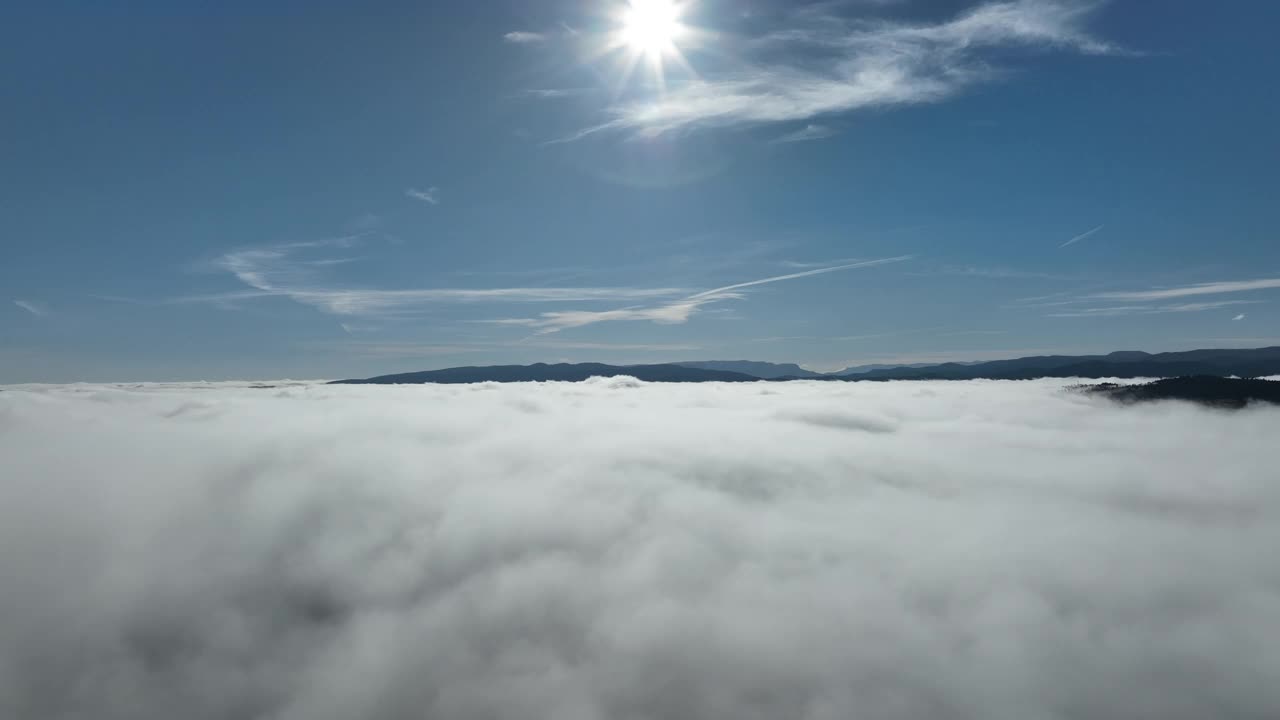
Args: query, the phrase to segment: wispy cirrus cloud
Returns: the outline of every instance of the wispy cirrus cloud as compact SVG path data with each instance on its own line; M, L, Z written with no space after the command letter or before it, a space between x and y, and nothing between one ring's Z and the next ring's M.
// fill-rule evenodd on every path
M778 143L788 143L814 141L831 137L837 134L835 130L827 126L811 123L800 129L776 138L773 142Z
M1262 279L1207 282L1171 287L1158 287L1142 290L1087 292L1064 292L1017 300L1011 307L1038 308L1061 308L1047 314L1051 317L1110 317L1172 313L1202 312L1240 305L1258 304L1266 301L1256 299L1238 300L1216 300L1204 302L1169 302L1185 298L1261 291L1271 289L1280 289L1280 278L1260 278Z
M13 304L35 316L42 317L50 314L48 307L44 304L38 301L19 299L14 299Z
M1039 271L1026 270L1010 267L998 266L960 265L949 264L917 271L909 274L917 276L954 276L996 279L1042 279L1056 277L1052 274Z
M1065 248L1090 237L1103 229L1104 225L1098 225L1098 226L1075 236L1060 245L1059 248Z
M547 312L532 318L512 318L489 321L494 323L535 328L540 335L605 322L628 321L646 321L661 324L683 324L704 305L725 300L742 299L746 288L840 271L883 265L913 259L911 255L905 255L825 267L738 283L693 294L661 304L647 307L632 307L603 311L582 310Z
M416 313L436 304L500 302L515 303L544 302L610 302L647 300L682 295L688 290L672 287L535 287L427 288L388 289L344 287L327 280L322 274L324 269L349 261L353 258L313 257L308 252L351 247L361 239L358 235L330 240L294 243L232 251L214 260L213 267L230 273L248 288L219 293L183 296L171 301L225 304L268 297L284 297L337 316L365 316Z
M535 88L523 91L524 96L542 99L553 99L574 97L578 97L599 92L595 89L591 88Z
M1136 291L1105 292L1092 294L1088 298L1103 300L1132 300L1137 301L1162 300L1193 296L1255 291L1280 288L1280 278L1263 278L1251 280L1208 282L1176 287L1158 288Z
M1246 318L1246 314L1244 313L1240 313L1232 318L1233 321L1241 321L1245 319Z
M810 269L826 267L833 265L840 265L852 263L861 262L864 258L841 258L843 259L829 260L825 262L792 260L783 260L779 263L785 267L799 269Z
M409 188L404 191L407 197L422 201L432 205L440 205L439 190L437 187L433 186L424 190Z
M1050 313L1049 317L1108 317L1132 315L1144 315L1174 313L1201 312L1248 304L1255 304L1262 301L1241 300L1227 301L1189 303L1166 305L1136 305L1084 308L1082 309Z
M536 44L545 42L548 38L546 34L542 33L527 31L512 31L503 35L503 40L509 43L518 44Z
M186 296L178 300L185 302L217 302L222 303L268 297L286 297L336 315L351 316L380 315L420 311L429 305L446 303L510 302L514 303L611 301L645 299L669 296L679 292L678 288L571 287L452 288L394 289L326 288L318 287L278 287L266 290L236 291L218 294Z
M646 99L622 101L605 109L610 119L564 139L568 142L603 130L628 131L648 137L690 128L746 126L812 120L862 109L938 102L1001 74L990 55L995 51L1019 47L1099 55L1122 52L1116 47L1091 36L1083 27L1099 3L1068 0L1012 0L985 3L955 18L931 24L859 20L822 13L798 12L791 16L792 25L754 39L746 62L738 68L702 75Z

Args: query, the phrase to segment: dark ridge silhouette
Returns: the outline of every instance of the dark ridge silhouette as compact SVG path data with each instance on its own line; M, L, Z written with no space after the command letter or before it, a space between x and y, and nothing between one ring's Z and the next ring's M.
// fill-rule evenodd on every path
M670 364L625 366L615 366L597 363L559 364L536 363L532 365L517 365L450 368L439 370L386 375L366 379L340 380L329 384L412 384L435 383L451 384L485 382L580 381L593 377L631 376L647 382L757 382L760 378L742 373L686 367Z
M1068 378L1148 378L1190 376L1249 377L1280 375L1280 346L1255 349L1212 349L1152 354L1139 351L1119 351L1104 355L1080 356L1036 356L976 363L947 363L925 366L900 366L847 374L819 374L806 371L797 365L746 361L705 361L625 366L595 363L514 365L454 368L380 376L361 380L340 380L334 384L393 384L553 381L579 381L594 376L630 375L649 382L768 381L810 380L839 381L936 380Z
M933 367L940 363L931 363L893 364L868 364L848 367L828 374L836 376L859 375L878 370L890 370L900 368L913 369ZM975 363L961 363L966 365Z
M1212 376L1193 376L1162 379L1137 385L1125 385L1106 383L1075 386L1077 390L1090 394L1104 396L1120 402L1131 403L1164 400L1183 400L1216 407L1239 409L1253 402L1280 404L1280 382L1258 379L1227 378Z
M1124 378L1189 376L1193 375L1254 377L1280 374L1280 346L1256 349L1212 349L1152 354L1138 351L1122 351L1093 356L1036 356L971 364L947 363L921 368L904 367L872 371L858 375L856 379L879 380L923 379L1032 379L1041 377Z
M807 370L794 363L778 363L740 360L736 361L712 361L689 361L672 363L681 367L734 372L748 375L762 379L775 379L783 377L794 378L823 378L823 374Z

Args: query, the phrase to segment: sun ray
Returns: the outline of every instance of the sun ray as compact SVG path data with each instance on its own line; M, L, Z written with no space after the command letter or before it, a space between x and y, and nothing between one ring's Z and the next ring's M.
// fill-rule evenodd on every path
M624 83L639 63L645 64L660 91L666 89L666 64L669 59L686 71L691 69L678 44L693 32L681 19L687 9L687 3L674 0L628 0L616 16L617 26L606 46L608 52L623 52L627 57Z
M682 8L671 0L631 0L621 31L622 40L636 51L652 56L664 54L670 50L676 38L682 34L683 28L680 19Z

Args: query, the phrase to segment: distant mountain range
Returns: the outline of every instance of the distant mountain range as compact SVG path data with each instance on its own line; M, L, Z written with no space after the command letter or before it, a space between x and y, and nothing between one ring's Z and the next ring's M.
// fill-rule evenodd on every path
M879 370L902 369L912 369L936 366L939 363L916 363L914 364L871 364L847 367L847 368L828 374L838 376L857 375ZM958 363L964 365L975 364L971 363Z
M1121 378L1190 376L1195 375L1224 377L1229 376L1252 377L1280 374L1280 346L1256 349L1211 349L1151 354L1139 351L1119 351L1104 355L1078 356L1035 356L970 364L948 363L918 368L898 368L875 370L859 375L859 379L882 380L911 379L1027 379L1041 377Z
M794 363L778 363L740 360L738 361L693 361L672 363L676 365L688 368L731 372L743 374L760 379L797 378L815 378L824 377L824 374L807 370Z
M874 365L856 365L831 373L816 373L793 363L762 363L758 360L693 360L686 363L671 363L686 368L700 368L706 370L727 370L732 373L741 373L765 380L812 378L830 378L845 375L857 375L878 370L929 368L938 363L917 363L909 365L878 364ZM961 365L972 365L972 363L961 363Z
M521 365L462 367L387 375L364 379L336 381L330 384L415 384L432 383L451 384L485 382L580 381L593 377L629 376L649 382L755 382L763 378L742 373L718 370L686 367L674 364L618 366L595 363L559 364L536 363L531 365Z
M902 380L1029 379L1043 377L1117 378L1199 376L1252 378L1280 374L1280 346L1255 349L1212 349L1150 354L1142 351L1119 351L1104 355L1064 356L1036 356L986 362L888 366L880 365L858 366L827 374L806 370L795 364L748 361L695 361L661 364L620 366L595 363L519 365L464 367L380 376L366 379L335 381L339 384L398 384L548 381L580 381L595 376L610 377L624 375L652 382L743 382L764 380L775 381L804 379L833 381Z
M904 365L888 364L872 364L848 367L831 373L819 373L805 369L795 363L778 363L740 360L736 361L720 361L692 361L672 363L684 367L721 370L746 374L762 379L780 379L823 378L866 373L871 371L903 368L912 369L932 366L937 363L921 363Z

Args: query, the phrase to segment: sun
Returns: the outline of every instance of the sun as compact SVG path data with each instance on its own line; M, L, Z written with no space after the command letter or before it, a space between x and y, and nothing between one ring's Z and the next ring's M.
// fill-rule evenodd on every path
M633 52L655 58L676 52L676 41L686 31L679 18L683 9L681 5L673 0L629 0L629 6L622 18L622 24L619 34L619 40Z
M619 59L617 85L619 91L628 84L636 67L647 67L649 74L649 86L665 93L668 65L683 70L684 77L695 78L696 73L684 54L685 50L699 48L709 37L707 33L686 23L684 18L698 0L610 0L608 15L612 25L597 49L598 56L613 55Z

